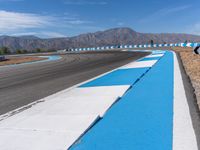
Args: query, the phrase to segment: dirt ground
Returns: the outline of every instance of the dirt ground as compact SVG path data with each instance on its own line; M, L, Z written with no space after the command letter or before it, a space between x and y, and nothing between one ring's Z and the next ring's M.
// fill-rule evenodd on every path
M193 49L191 48L184 48L176 47L172 49L174 50L174 51L178 53L179 53L180 56L182 61L187 74L189 77L191 81L192 85L195 90L195 94L197 99L197 102L200 110L200 55L197 55L193 54Z
M8 57L7 56L7 60L3 61L0 62L0 66L8 65L19 64L28 62L32 62L37 61L44 60L47 58L35 57L31 57L27 56L21 57L13 57L15 56L11 57L12 56Z

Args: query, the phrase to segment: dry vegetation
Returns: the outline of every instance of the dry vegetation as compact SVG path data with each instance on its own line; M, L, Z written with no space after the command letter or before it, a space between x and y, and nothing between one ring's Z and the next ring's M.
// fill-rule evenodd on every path
M191 48L182 48L176 47L178 48L174 48L174 52L175 51L179 53L181 58L186 71L188 76L189 76L193 86L195 90L195 92L197 99L199 107L200 109L200 55L196 55L192 53L193 49Z
M29 57L25 56L27 57L10 57L5 61L0 62L0 66L7 65L19 64L29 62L37 61L46 59L47 58L35 57Z

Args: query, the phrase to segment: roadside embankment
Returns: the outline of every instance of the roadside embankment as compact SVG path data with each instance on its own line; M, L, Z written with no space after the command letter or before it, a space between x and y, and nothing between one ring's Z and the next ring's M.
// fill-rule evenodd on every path
M1 61L0 64L0 66L8 65L12 65L17 64L26 63L30 62L39 61L47 59L48 58L41 57L37 57L23 56L22 57L16 56L8 56L5 61Z
M193 87L195 91L194 92L196 96L197 100L197 102L200 110L200 55L193 54L193 49L191 48L184 48L176 47L172 49L179 54L186 72L190 79Z

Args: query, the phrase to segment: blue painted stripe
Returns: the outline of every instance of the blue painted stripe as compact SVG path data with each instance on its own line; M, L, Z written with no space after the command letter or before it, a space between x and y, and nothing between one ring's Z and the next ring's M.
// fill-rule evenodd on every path
M143 77L141 81L137 83L134 87L129 90L124 97L109 110L102 120L101 120L82 137L76 144L71 147L71 150L139 150L172 150L172 146L173 118L173 55L171 52L167 52L167 54Z
M149 68L138 68L134 69L119 69L110 73L99 78L85 84L80 87L87 87L100 86L104 86L121 85L131 85L139 79L145 72L149 70Z

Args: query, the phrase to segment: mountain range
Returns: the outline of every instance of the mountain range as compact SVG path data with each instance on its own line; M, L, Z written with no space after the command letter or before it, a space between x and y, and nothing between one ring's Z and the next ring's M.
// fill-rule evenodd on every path
M196 35L187 34L169 33L159 33L161 34L155 33L157 34L149 33L140 33L135 31L130 28L113 28L115 29L110 29L105 31L101 31L93 33L82 34L77 36L71 37L56 38L44 39L39 38L35 36L21 36L17 37L11 36L0 36L0 47L7 47L13 52L17 50L18 49L24 49L30 51L32 51L38 48L46 50L68 49L69 48L87 47L102 46L107 46L123 44L148 44L152 40L156 43L160 44L161 43L174 43L185 42L186 40L189 42L200 42L200 36Z

